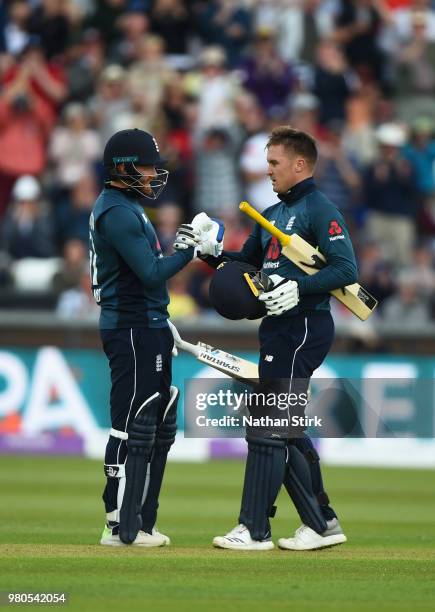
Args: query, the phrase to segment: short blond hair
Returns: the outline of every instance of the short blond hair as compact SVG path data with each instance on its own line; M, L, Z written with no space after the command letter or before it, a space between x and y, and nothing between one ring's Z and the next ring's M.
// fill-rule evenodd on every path
M271 146L282 145L289 153L299 155L306 160L311 167L314 167L317 161L318 155L317 147L315 139L307 133L300 130L295 129L290 126L280 126L273 129L266 146L268 148Z

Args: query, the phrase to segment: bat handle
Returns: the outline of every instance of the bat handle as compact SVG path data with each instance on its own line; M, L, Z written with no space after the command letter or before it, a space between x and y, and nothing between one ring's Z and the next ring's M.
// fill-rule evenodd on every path
M283 246L287 246L291 242L291 237L283 232L277 228L271 223L246 201L240 202L239 209L245 213L254 220L272 235L276 237Z
M197 344L193 344L179 338L175 343L176 347L180 349L190 353L196 357L198 357L201 351L201 347Z

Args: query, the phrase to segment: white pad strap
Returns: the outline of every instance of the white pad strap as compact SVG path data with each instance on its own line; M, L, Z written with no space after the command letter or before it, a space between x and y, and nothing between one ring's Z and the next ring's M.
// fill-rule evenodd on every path
M105 464L104 467L106 476L110 478L117 478L119 481L118 485L117 500L117 508L114 512L116 517L109 520L113 520L119 523L120 517L120 508L121 508L124 495L126 479L125 474L125 464Z
M128 433L124 431L117 430L113 428L111 428L110 431L110 435L113 437L123 440L127 440L128 438Z
M179 389L175 386L171 386L170 389L170 399L166 407L162 420L162 422L165 420L166 416L174 402L177 398L179 394Z

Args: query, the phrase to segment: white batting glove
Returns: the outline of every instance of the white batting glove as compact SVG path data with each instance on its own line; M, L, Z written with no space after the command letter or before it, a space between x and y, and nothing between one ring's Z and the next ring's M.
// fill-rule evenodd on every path
M268 276L275 286L269 291L263 293L257 298L265 304L268 317L269 316L278 316L295 307L299 301L299 293L297 281L286 279L276 274Z
M174 249L179 250L184 250L190 247L197 248L200 244L201 239L201 235L200 231L196 229L190 224L182 224L177 231L173 245Z
M178 354L177 343L182 340L181 339L180 335L175 325L169 320L168 319L168 324L173 336L174 340L174 345L172 351L172 356L176 357Z
M198 253L201 255L210 255L214 257L218 257L222 254L223 248L223 240L225 228L223 223L219 220L210 218L206 213L201 213L196 215L191 224L194 229L200 231L200 242L198 246Z

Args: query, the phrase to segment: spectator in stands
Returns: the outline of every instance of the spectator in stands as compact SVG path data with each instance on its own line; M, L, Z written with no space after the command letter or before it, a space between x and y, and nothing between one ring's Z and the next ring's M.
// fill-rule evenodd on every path
M41 0L34 8L28 20L28 28L31 34L38 36L45 54L48 59L61 55L65 50L69 42L72 31L72 25L69 20L65 4L62 0Z
M319 116L320 102L318 98L311 93L303 91L292 96L289 102L289 124L293 127L308 133L317 139L321 140L325 132L325 128L319 124Z
M4 88L0 95L0 151L8 153L0 155L0 220L3 214L9 199L13 185L19 176L26 174L40 176L45 169L46 159L46 144L52 123L49 110L42 100L35 96L29 87L28 74L21 71L15 80Z
M430 27L428 11L411 13L412 31L405 40L400 41L394 57L396 68L396 79L395 83L401 111L401 116L406 120L412 120L417 114L428 114L435 120L435 112L433 102L435 91L435 31L432 36L429 32ZM434 23L432 27L435 27L435 11L433 17Z
M71 43L65 54L65 73L67 92L69 101L78 101L84 103L94 95L99 75L103 68L105 60L105 52L103 39L99 33L95 30L88 30Z
M321 190L345 215L347 222L353 226L355 221L354 210L359 203L362 184L360 170L354 157L346 153L343 147L343 138L344 124L339 121L331 121L326 125L327 129L326 136L323 140L319 141L319 157L315 174L318 185Z
M428 299L435 297L435 280L434 257L433 253L428 244L422 244L414 250L413 258L409 263L405 270L414 281L419 294Z
M388 261L397 266L406 265L410 260L415 242L415 219L417 212L415 193L416 189L415 177L411 166L401 153L401 147L405 144L406 134L403 128L397 124L382 124L377 130L376 134L380 149L378 158L367 168L363 182L364 188L364 201L369 210L368 225L369 236L379 242Z
M88 257L88 247L81 239L71 238L64 244L62 252L63 258L61 269L53 278L53 290L58 294L67 289L72 288L80 284L80 280L83 274L83 270L86 268L89 274Z
M256 17L257 28L268 27L274 29L277 33L277 45L279 53L284 61L309 64L314 64L314 51L321 39L330 35L333 23L333 8L331 1L317 0L293 0L289 2L262 0L257 0Z
M229 130L233 128L235 123L234 101L239 91L239 85L233 74L229 72L226 66L226 56L224 50L218 46L209 46L202 51L200 59L200 74L191 87L191 93L197 96L198 111L195 130L198 135L212 128L219 128ZM189 76L186 84L189 86ZM195 77L191 74L190 78Z
M143 99L143 107L148 121L153 126L157 123L161 107L164 89L168 83L170 83L174 75L173 71L165 59L165 47L163 39L156 35L149 34L142 38L142 42L139 49L139 56L136 62L133 63L128 70L127 79L129 91L134 97Z
M349 98L346 105L346 120L342 145L347 154L353 157L357 162L360 167L366 166L374 161L376 157L378 148L376 139L374 122L373 103L372 99L364 92L358 92Z
M191 19L185 0L156 0L153 4L150 14L150 28L152 32L158 35L164 40L166 53L170 55L186 55L188 52L189 39L191 32Z
M28 44L30 35L27 25L31 11L31 7L27 0L15 0L9 4L7 23L4 30L5 52L15 56L20 54Z
M408 142L403 151L404 156L408 159L412 166L416 176L417 187L420 193L424 198L435 194L435 124L431 119L424 117L419 117L413 121L411 128L410 141Z
M412 0L405 6L393 14L393 20L396 26L400 43L411 40L415 31L415 19L417 15L417 20L424 21L425 25L424 32L424 38L429 41L435 42L435 8L431 0Z
M52 257L55 253L52 218L47 204L41 200L41 191L39 183L33 176L26 175L19 178L14 185L12 195L13 200L10 205L3 223L2 232L2 241L3 249L14 259L20 259L29 257L38 258Z
M336 42L344 46L345 53L350 66L356 70L364 84L374 81L386 84L385 61L384 55L380 48L378 37L381 27L388 20L387 11L381 11L381 3L376 0L340 0L340 6L335 18L335 28L333 35Z
M59 109L66 96L65 75L63 69L59 63L45 59L40 39L32 35L16 62L6 71L2 78L2 84L5 90L16 85L22 85L34 99L43 103L45 107L45 120L48 125L52 126L57 118Z
M118 122L120 117L131 111L131 102L128 90L125 70L119 65L112 64L105 67L101 74L96 95L90 100L89 105L99 132L101 142L106 142L118 129Z
M245 197L255 208L262 210L275 202L277 198L272 188L270 179L267 174L268 166L265 151L269 136L263 111L253 96L245 96L238 102L242 105L240 109L240 119L243 123L245 131L245 139L242 146L240 157L240 167L244 184Z
M162 105L165 121L167 124L169 130L186 130L187 126L186 115L186 107L189 101L186 94L184 82L182 75L180 73L176 72L170 82L166 84L163 94Z
M204 211L211 215L217 215L221 218L222 213L237 206L241 198L241 183L235 156L235 150L230 134L225 130L218 128L212 128L204 134L201 144L197 149L195 163L195 193L194 208L197 213Z
M76 181L70 186L70 190L64 196L64 201L58 202L59 209L56 211L57 229L56 234L61 246L71 238L80 239L86 246L88 242L89 232L89 216L98 193L98 188L95 175L90 168L77 177Z
M252 49L247 58L241 65L242 83L245 88L256 96L264 111L269 115L286 108L287 100L295 85L295 79L290 65L279 56L273 31L267 28L256 31Z
M71 287L63 290L59 296L56 308L56 314L59 318L67 320L74 318L82 319L87 318L98 319L100 312L100 308L93 297L92 292L88 265L86 263L81 269L77 283Z
M122 36L118 43L113 47L110 58L111 62L127 66L140 59L142 45L145 36L149 30L149 18L142 10L133 3L133 6L122 15L118 20L118 29Z
M251 14L244 5L241 0L210 0L207 2L198 2L194 5L195 11L194 17L198 32L206 45L219 45L224 49L228 61L228 65L232 68L237 65L246 46L249 42L249 38L251 30Z
M399 322L403 325L412 325L421 326L430 323L430 309L428 300L423 297L420 292L415 278L407 272L400 272L398 281L399 289L398 293L385 300L382 311L383 318L387 321L394 322Z
M435 194L424 198L423 199L418 219L419 231L422 235L426 236L435 237Z
M323 125L334 120L344 121L346 113L346 103L350 95L358 89L359 81L356 75L347 65L345 57L337 44L329 40L325 40L320 43L316 52L316 63L314 67L313 82L313 93L320 101L320 108L319 121Z
M128 0L98 0L95 4L94 10L91 14L86 24L86 28L91 28L101 33L106 44L106 49L107 55L110 59L114 47L121 37L121 33L119 29L119 20L126 11L128 4Z
M395 287L392 266L386 260L378 243L373 241L365 241L357 251L358 258L359 282L367 289L370 294L374 295L379 302L379 310L382 310L383 302L395 292Z
M101 144L98 134L94 129L90 129L88 123L88 112L84 105L77 103L70 103L65 108L63 113L64 125L59 125L53 130L49 146L49 157L54 166L54 177L58 187L62 190L68 190L82 178L92 170L94 165L101 155Z

